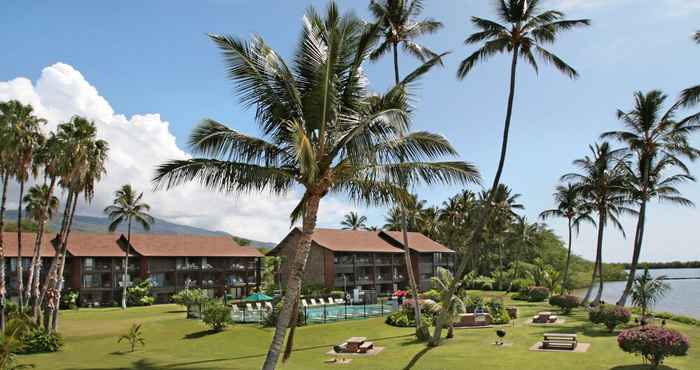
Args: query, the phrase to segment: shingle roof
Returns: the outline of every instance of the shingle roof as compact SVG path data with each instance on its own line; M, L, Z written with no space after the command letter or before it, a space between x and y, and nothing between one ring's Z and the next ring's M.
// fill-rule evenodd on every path
M68 239L67 248L70 255L77 257L124 257L125 251L119 247L116 242L118 238L118 234L100 233L70 232Z
M455 253L454 251L431 239L421 233L415 232L408 232L408 242L410 249L419 252L430 252L451 253ZM383 231L379 234L383 235L397 243L403 247L403 236L401 231Z
M211 257L264 257L255 247L249 246L240 246L230 236L201 236L169 234L145 234L133 234L131 237L131 244L134 250L139 254L145 256L157 256L198 257L202 256Z
M18 240L16 232L3 232L3 244L6 257L18 257ZM22 232L22 253L23 257L30 257L32 256L37 234L28 232ZM41 257L53 257L55 254L55 250L51 245L49 236L45 234L42 239L41 250Z
M329 229L317 228L314 233L312 239L315 243L330 250L338 252L370 252L393 253L402 253L401 249L397 248L378 236L378 232L374 231Z

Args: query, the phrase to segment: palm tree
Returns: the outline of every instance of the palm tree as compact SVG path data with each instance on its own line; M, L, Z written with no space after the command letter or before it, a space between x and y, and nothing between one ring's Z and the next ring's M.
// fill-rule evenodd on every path
M561 185L557 186L553 195L555 200L556 208L546 210L540 213L540 219L545 220L553 217L566 218L568 229L568 248L563 277L561 294L567 293L569 287L569 272L572 247L572 229L578 234L581 222L587 222L595 225L595 221L590 215L590 210L583 207L583 200L577 188L570 183L565 186Z
M445 300L438 302L440 312L445 312L449 319L447 323L448 331L446 337L448 338L453 338L454 326L455 321L459 320L459 314L466 312L466 305L460 294L455 294L448 297L446 293L448 292L449 288L454 283L454 277L450 271L442 267L438 267L435 276L431 278L432 285L440 292L441 297L444 297ZM464 284L465 278L460 285L461 288L467 285Z
M13 163L11 158L12 152L12 138L11 134L12 118L11 102L2 102L0 105L0 185L2 188L0 198L0 331L4 331L5 327L5 297L6 293L5 260L4 237L4 218L7 195L8 184L12 169L11 164Z
M11 113L10 132L11 137L12 157L14 157L14 165L12 171L14 176L19 184L19 199L17 213L17 222L20 226L22 222L22 199L24 195L24 187L29 178L30 173L30 169L37 169L31 165L33 155L37 149L44 141L44 137L41 131L41 126L45 124L46 120L34 116L32 105L24 105L17 101L10 101L9 103ZM23 297L24 283L24 276L22 258L22 227L17 227L18 258L17 272L18 292L18 304L20 311L23 311L24 303Z
M32 186L23 198L23 203L28 214L37 225L36 240L41 240L47 220L53 218L59 206L59 199L51 193L48 184ZM25 301L30 302L32 296L36 297L38 294L40 274L41 258L40 249L35 246L29 270L25 296Z
M367 217L358 215L358 213L353 211L345 215L344 219L341 223L342 229L347 230L357 230L362 229L366 230L368 228L366 223L367 221Z
M700 85L697 85L686 89L682 91L681 95L680 102L683 106L688 107L693 106L700 103ZM700 44L700 31L698 31L693 34L693 39L696 43Z
M427 48L416 43L415 39L424 35L434 33L442 27L442 23L432 19L416 20L424 8L421 0L385 0L377 1L371 0L369 8L375 19L374 27L379 29L383 35L381 44L370 54L370 59L377 60L391 49L393 53L394 79L395 84L399 85L400 81L398 48L399 44L408 52L423 62L434 60L442 64L441 58L447 53L438 55ZM408 216L404 205L399 203L399 211L401 219L401 228L403 239L404 255L407 271L413 271L408 238ZM427 339L429 335L428 328L422 322L421 306L415 303L414 310L416 329L416 334L419 339ZM418 298L418 291L416 279L413 273L408 273L409 286L414 297ZM406 180L399 178L401 187L407 188ZM400 156L398 161L403 162L404 158Z
M504 234L503 231L507 232L513 220L519 217L515 210L523 210L524 206L518 202L521 194L513 194L511 189L507 186L503 184L498 184L495 191L489 190L480 192L478 200L483 209L489 210L482 216L488 218L485 222L485 234L490 236L490 240L494 243L498 253L498 265L497 269L500 271L504 270L503 255ZM501 290L500 279L498 289ZM488 270L492 267L488 265Z
M403 227L403 216L405 215L406 222L405 227L408 232L419 232L421 227L422 222L421 218L425 211L426 200L418 200L417 195L411 194L404 200L402 205L396 207L392 207L385 218L385 222L384 229L394 231L400 231Z
M527 253L536 245L536 241L534 239L535 235L538 231L539 227L537 223L530 224L524 216L518 216L515 222L509 227L506 239L515 250L513 259L513 279L519 278L520 274L519 267L523 252ZM510 285L508 291L511 288Z
M123 186L115 192L115 196L113 204L104 209L104 213L108 216L110 223L108 230L113 233L120 225L126 221L127 225L127 246L125 249L125 254L123 267L122 294L121 305L122 309L126 309L127 301L128 263L128 258L130 250L131 231L132 221L137 222L146 231L150 231L150 225L154 223L154 218L148 213L151 207L147 204L142 202L143 193L136 194L136 191L128 184Z
M362 66L376 42L376 31L351 14L341 15L335 3L330 3L324 17L310 7L304 19L304 27L292 68L258 36L248 43L229 36L210 35L211 39L223 50L230 77L236 85L243 105L256 107L256 122L261 126L265 139L246 135L212 120L204 120L192 133L189 142L196 158L166 162L159 166L154 181L158 188L168 188L194 181L209 189L229 193L260 191L283 194L298 186L305 191L291 215L292 222L302 219L302 233L293 257L282 306L263 369L275 369L288 326L294 328L298 298L313 233L316 226L319 203L329 193L343 193L364 204L386 204L406 198L406 191L396 185L398 179L406 179L412 184L425 180L428 184L477 182L479 177L476 167L464 162L430 162L436 158L458 154L444 137L424 132L405 134L408 129L407 85L429 70L438 61L432 60L383 95L370 94Z
M632 298L632 302L634 306L640 308L642 320L645 319L650 308L667 294L671 289L670 285L668 283L664 282L665 276L652 277L647 268L645 268L642 275L635 277L633 288L631 292Z
M537 72L539 68L533 52L547 63L551 64L558 70L571 78L576 78L579 74L559 57L543 47L554 43L559 33L576 27L589 25L590 21L586 19L574 20L565 20L562 11L548 10L538 14L540 0L496 0L496 9L500 19L504 24L473 16L471 22L480 30L470 35L464 42L468 45L484 42L483 46L462 61L457 73L458 78L463 79L477 63L500 53L510 53L512 57L510 69L510 78L509 93L498 167L491 188L491 194L495 195L497 187L500 182L505 163L515 90L517 63L519 57L529 63ZM472 255L478 256L484 227L489 217L485 215L470 236L468 241L474 245ZM441 330L445 318L441 314L430 342L431 347L439 345ZM456 276L464 276L469 258L463 258L457 268ZM485 213L491 212L487 207Z
M635 214L636 212L628 207L630 203L628 191L628 181L625 170L626 162L629 158L624 149L613 150L607 141L590 147L591 155L574 161L574 165L580 169L582 173L569 173L562 176L561 181L572 181L573 185L581 195L584 202L582 207L597 213L598 217L597 224L598 229L596 255L591 284L582 301L582 306L587 304L594 286L596 275L599 279L599 289L596 297L593 301L596 305L602 296L603 288L602 253L604 232L609 222L625 235L622 225L619 220L619 216L623 214Z
M656 186L660 184L662 171L675 168L682 172L680 177L672 177L674 182L681 180L692 180L687 167L682 161L683 157L694 161L700 155L700 151L689 144L689 135L700 128L700 113L676 120L676 116L681 104L675 104L665 111L663 109L667 96L657 89L646 93L638 92L634 94L634 107L629 113L618 109L617 116L624 126L624 130L603 133L600 137L615 139L625 144L635 160L635 171L629 171L633 183L639 185L633 188L634 199L639 205L639 214L633 246L633 255L626 287L618 302L619 306L625 304L633 283L642 247L646 216L646 207L649 200L656 196L664 197L663 200L673 201L678 200L677 204L688 205L688 200L670 197L678 194L675 188L673 193L656 193ZM653 167L657 167L653 173Z

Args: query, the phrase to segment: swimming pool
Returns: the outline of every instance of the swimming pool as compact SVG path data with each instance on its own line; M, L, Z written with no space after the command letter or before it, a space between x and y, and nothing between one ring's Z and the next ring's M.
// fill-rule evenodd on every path
M380 304L358 305L323 305L311 306L303 308L307 324L313 324L347 320L363 319L367 318L387 315L397 310L397 305L394 303L378 303ZM232 311L232 318L235 322L248 323L254 323L263 321L270 311L253 309L251 310L241 309Z

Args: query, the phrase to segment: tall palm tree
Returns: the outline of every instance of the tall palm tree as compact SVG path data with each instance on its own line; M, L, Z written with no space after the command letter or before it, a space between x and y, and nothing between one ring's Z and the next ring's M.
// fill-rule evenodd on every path
M501 178L505 162L515 93L517 64L520 57L530 64L537 72L539 68L535 56L554 66L558 70L571 78L576 78L579 74L558 56L547 50L544 46L553 44L560 33L573 28L590 25L590 20L585 19L573 20L566 20L562 12L555 10L539 11L540 0L496 0L496 9L499 19L502 23L478 17L471 17L472 24L480 30L465 39L465 44L470 45L484 42L482 46L461 62L456 76L462 80L473 69L476 64L497 54L510 53L512 57L510 69L510 78L509 93L498 167L491 188L491 194L494 195ZM470 236L470 244L474 245L472 255L478 255L484 226L489 217L485 215ZM439 345L440 335L445 318L441 314L437 320L434 332L430 342L431 347ZM457 268L456 276L464 276L470 259L463 258ZM454 287L446 293L454 294ZM484 213L491 212L488 207Z
M394 81L397 86L400 82L399 61L398 48L399 44L408 52L423 62L430 60L435 60L442 64L441 57L446 54L438 55L429 49L417 43L415 39L421 36L433 33L442 28L442 23L432 19L416 20L424 8L421 0L383 0L377 1L371 0L369 8L375 19L374 27L378 28L382 34L382 42L370 55L370 59L377 60L391 50L393 54L394 76ZM404 257L407 271L413 271L410 248L408 238L408 216L404 205L399 203L399 211L401 219L401 227L404 251ZM414 304L414 311L416 330L416 334L419 339L427 339L429 335L427 326L423 324L420 304ZM418 289L416 279L413 273L408 273L410 290L414 297L418 297ZM399 179L401 187L408 188L405 180ZM399 161L403 162L404 158L400 157Z
M267 190L277 195L287 192L297 186L303 188L303 195L291 215L292 222L302 219L302 233L293 257L282 306L263 369L275 369L288 326L295 327L294 317L311 240L316 224L320 201L329 193L340 193L367 204L385 204L406 198L406 191L396 185L398 179L406 179L411 184L421 181L429 183L466 183L479 181L477 168L465 162L431 162L438 158L458 154L444 137L424 132L405 134L408 129L407 85L429 70L437 61L433 60L382 95L369 93L362 65L376 43L376 31L351 14L341 14L333 2L322 17L312 8L307 9L302 33L293 66L289 65L258 36L248 43L229 36L210 35L211 39L222 49L230 76L244 105L256 107L256 120L264 133L265 139L246 135L212 120L204 120L192 133L189 142L196 158L166 162L158 167L154 182L159 187L169 188L195 180L208 189L229 193Z
M590 210L583 206L584 203L578 188L568 182L566 186L562 185L557 186L553 195L555 200L556 208L546 210L540 213L539 217L544 221L553 217L566 218L568 229L568 250L564 269L561 293L563 294L567 292L569 288L569 272L572 247L572 229L578 234L581 223L586 222L595 225L595 221L590 215Z
M653 278L646 267L642 275L635 277L633 288L631 292L632 298L632 303L637 307L641 309L641 316L644 321L650 308L667 294L671 289L670 285L664 281L666 277L664 275Z
M628 191L628 181L625 170L628 157L624 149L612 149L607 141L590 147L591 155L574 161L573 164L580 169L582 173L569 173L562 176L561 181L571 181L584 200L583 208L592 210L598 215L597 226L598 230L595 265L593 271L591 285L582 301L582 305L587 304L595 284L595 277L599 278L599 289L596 297L593 301L596 305L602 296L603 286L602 253L604 232L609 222L625 235L622 225L619 220L619 215L636 213L633 209L629 208L630 202Z
M12 138L11 131L13 119L12 102L0 102L0 188L1 186L0 195L0 332L4 331L5 327L5 311L4 313L6 290L4 234L4 220L7 198L8 184L12 171Z
M700 85L697 85L686 89L682 91L681 95L680 102L683 106L688 107L696 105L700 102ZM698 31L693 34L693 39L696 43L700 44L700 31Z
M31 218L37 225L36 240L41 240L47 220L52 219L59 206L59 199L51 193L48 184L32 186L23 198L23 203L27 212ZM40 249L35 247L29 269L26 291L24 293L25 297L25 301L29 303L33 296L37 296L39 286L41 259Z
M121 308L126 310L127 304L128 263L130 247L132 220L141 225L145 231L150 231L150 225L154 223L154 218L148 213L150 210L150 205L142 202L143 193L137 194L131 185L123 185L116 193L112 204L104 209L104 213L107 214L110 224L108 228L109 232L114 232L122 223L127 222L127 246L125 250L125 254L123 266L122 291Z
M14 164L12 171L15 178L19 184L19 199L17 211L17 222L20 226L22 222L22 199L24 195L24 188L25 184L29 179L31 169L36 170L36 166L32 166L32 159L35 152L45 139L41 131L42 127L46 122L46 120L35 116L31 105L24 105L17 101L9 101L11 116L10 129L12 153ZM18 226L17 231L18 256L17 275L18 304L20 311L23 311L24 305L23 293L24 287L24 275L22 259L22 228Z
M536 244L535 236L539 229L539 225L536 223L529 223L526 217L522 216L517 216L515 222L509 227L506 239L514 249L512 261L513 261L513 279L519 278L520 274L519 267L523 254L528 254Z
M689 135L700 128L700 113L677 120L676 116L680 107L678 103L665 110L663 106L668 97L657 89L646 93L638 92L634 93L634 108L627 112L618 109L617 116L624 126L623 130L606 132L600 136L605 139L614 139L625 144L635 160L635 171L631 171L632 183L638 185L632 190L639 207L639 213L633 247L633 257L626 286L618 302L619 306L625 304L636 275L636 271L642 247L645 228L647 202L658 195L661 200L679 200L678 204L688 205L687 200L680 198L668 198L678 193L670 194L656 191L656 186L665 184L660 183L664 174L660 172L676 168L682 173L673 180L692 180L687 167L681 160L686 159L695 160L700 154L699 150L690 145Z
M342 229L347 230L357 230L362 229L366 230L368 228L366 223L368 218L365 216L361 216L356 212L352 211L344 216L344 218L341 223Z

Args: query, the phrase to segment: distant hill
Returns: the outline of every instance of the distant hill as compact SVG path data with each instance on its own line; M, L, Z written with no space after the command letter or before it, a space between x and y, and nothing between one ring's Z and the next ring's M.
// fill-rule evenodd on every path
M156 218L154 223L151 228L150 232L157 234L173 234L194 235L217 236L227 235L235 238L241 241L248 241L250 245L260 248L269 249L273 248L277 244L270 242L264 242L240 237L220 231L216 231L169 222L162 219ZM102 233L107 231L109 220L105 217L99 217L76 215L73 221L72 230L86 232ZM54 230L60 229L61 217L57 217L49 222ZM17 210L7 210L6 215L8 220L17 220ZM134 224L132 227L132 233L139 233L144 232L140 225ZM126 233L126 225L122 225L117 231Z

